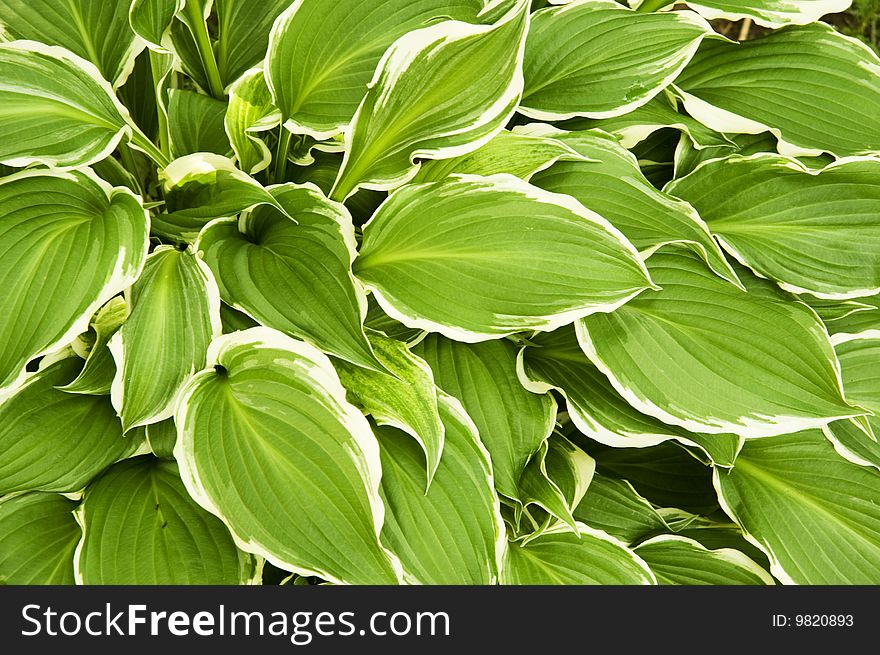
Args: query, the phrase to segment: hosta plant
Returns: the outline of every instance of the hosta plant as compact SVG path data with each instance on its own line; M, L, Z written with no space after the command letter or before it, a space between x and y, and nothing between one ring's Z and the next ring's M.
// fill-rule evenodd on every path
M0 578L4 583L161 584L316 583L357 584L880 584L880 60L868 47L818 19L847 7L848 0L700 0L672 6L665 2L481 0L0 0L0 497ZM760 35L739 43L717 33L715 19L755 21Z

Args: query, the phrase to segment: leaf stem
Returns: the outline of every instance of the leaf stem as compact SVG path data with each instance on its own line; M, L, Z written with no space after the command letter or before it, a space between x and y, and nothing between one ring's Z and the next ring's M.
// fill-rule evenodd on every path
M163 77L163 72L160 67L162 66L162 56L152 50L149 53L153 85L154 90L156 94L156 106L158 125L158 139L160 151L170 160L170 135L168 122L160 95L161 92L159 88Z
M292 133L282 124L280 128L280 134L278 139L273 179L273 183L283 183L286 178L287 159Z
M188 24L196 44L207 78L210 94L217 99L223 99L224 93L221 77L203 13L203 2L186 2L186 10L189 19Z
M651 12L655 12L674 3L674 0L644 0L636 9L637 12L646 13Z

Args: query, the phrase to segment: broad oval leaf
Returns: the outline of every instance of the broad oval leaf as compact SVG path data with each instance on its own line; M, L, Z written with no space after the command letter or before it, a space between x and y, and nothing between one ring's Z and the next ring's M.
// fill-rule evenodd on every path
M600 118L622 115L646 103L672 82L691 59L705 36L714 34L710 25L696 14L689 12L638 13L610 0L579 0L560 7L549 7L535 12L526 45L524 64L525 86L519 112L541 120L560 120L580 116Z
M610 224L569 197L543 191L507 174L489 177L458 176L442 182L405 186L390 197L365 226L363 243L354 267L355 274L375 295L385 312L409 326L442 333L453 339L470 342L490 339L525 330L550 330L592 313L612 311L653 284L631 244Z
M173 156L178 157L203 152L209 152L225 156L231 152L231 146L225 131L225 118L227 110L227 103L193 91L182 89L170 89L167 109L171 149Z
M177 411L178 440L175 452L187 488L201 505L224 520L242 549L258 554L281 568L339 583L368 584L395 584L399 579L399 562L379 544L384 512L378 491L381 472L377 442L362 414L345 400L345 392L328 358L313 347L267 328L254 328L215 339L209 351L208 368L195 376L186 388Z
M289 184L273 188L273 199L289 214L283 215L271 207L262 207L242 216L239 220L217 221L204 228L195 248L204 254L205 260L215 275L224 301L270 327L311 342L326 351L355 364L383 371L383 367L376 358L362 328L366 307L365 294L351 273L351 264L356 252L356 240L350 214L342 205L326 199L314 185L300 186ZM298 222L291 220L288 215L294 215Z
M296 0L276 21L271 33L265 65L266 79L271 89L273 103L281 110L287 128L298 134L307 134L321 140L343 132L350 122L367 90L368 85L384 53L392 43L412 30L423 27L432 19L447 18L473 22L485 4L482 0L341 0L330 2L323 0Z
M445 429L439 413L437 391L432 370L424 360L410 352L404 343L377 333L370 333L369 340L379 362L386 368L388 372L379 372L345 362L336 362L336 369L343 385L348 390L348 400L370 414L378 425L392 426L408 434L417 441L425 456L426 472L426 490L430 485L444 450Z
M250 557L239 551L223 523L200 507L190 498L179 477L176 462L145 456L129 460L113 467L87 488L76 514L84 532L77 550L75 566L77 583L89 585L226 585L246 583L254 574L254 564Z
M823 22L810 25L788 28L742 43L706 42L676 83L689 114L719 132L772 133L779 138L779 152L793 155L826 152L841 156L880 152L880 123L874 119L880 112L880 58L865 44L853 38L843 36Z
M126 1L126 5L130 4L128 15L128 20L132 31L145 41L150 48L162 52L166 50L164 44L170 35L171 26L177 14L184 8L186 0L134 0L130 2Z
M602 532L578 523L579 534L563 531L559 528L549 530L526 543L510 542L505 553L501 579L503 585L656 585L655 577L643 560L617 540Z
M509 13L493 25L474 25L458 21L447 21L408 33L396 41L386 52L346 134L347 149L331 197L344 200L361 186L381 190L394 189L417 172L416 158L439 159L463 155L478 148L500 132L514 113L522 92L522 60L525 37L529 22L529 1L517 0Z
M81 532L73 513L77 503L57 494L35 492L0 499L0 585L74 585L73 557Z
M129 26L128 15L132 0L81 0L62 2L55 0L0 0L0 25L12 39L33 40L53 46L61 46L95 65L101 76L112 83L114 88L124 83L134 65L135 58L145 45L134 36Z
M825 329L814 313L802 304L787 301L749 281L747 293L715 277L704 268L696 256L678 247L663 249L648 260L649 271L662 290L643 295L612 314L591 316L577 323L578 339L586 354L624 398L643 413L696 432L739 434L744 437L771 436L826 424L832 420L864 414L844 400L837 360Z
M130 316L108 343L116 364L116 373L111 391L112 402L122 420L125 430L171 418L178 394L191 375L204 367L208 345L221 331L218 291L210 270L190 249L184 252L170 246L159 246L148 258L143 273L127 293Z
M66 393L56 388L69 382L76 377L82 363L78 357L68 357L47 366L27 379L18 390L0 405L0 452L4 453L0 466L0 495L20 491L79 492L106 467L130 455L141 444L134 436L124 437L121 423L107 397Z
M87 329L91 317L97 309L137 279L143 266L148 250L149 220L139 198L126 188L112 188L89 172L64 172L33 170L0 179L0 288L14 292L0 294L0 316L5 317L0 327L0 392L21 378L28 361L72 340Z
M634 548L634 552L644 560L655 575L660 585L775 585L772 577L754 561L740 551L728 548L716 549L708 549L692 539L676 535L662 535L643 542Z
M684 3L709 20L723 19L733 21L749 18L759 25L770 28L777 28L792 24L799 25L817 22L822 16L843 12L851 6L852 0L689 0Z
M810 170L795 159L774 155L760 154L749 157L734 157L706 162L686 177L673 181L667 188L668 192L690 202L730 253L761 276L774 280L783 288L794 293L810 293L825 299L838 299L874 295L880 292L880 160L865 158L838 161L818 171Z
M512 344L504 340L470 344L460 343L432 333L414 346L413 351L431 365L437 385L446 392L460 400L479 431L480 439L490 454L495 484L499 492L511 499L519 498L518 482L529 460L551 433L556 417L556 403L550 395L528 393L517 381L515 367L516 350Z
M78 376L72 382L58 388L69 393L96 395L106 395L110 393L113 380L116 373L116 367L108 345L111 338L126 319L129 310L122 296L115 296L97 312L90 322L88 335L95 334L86 356L86 362Z
M715 484L725 510L743 529L748 539L768 554L773 575L782 582L814 585L837 584L880 584L880 472L853 464L840 457L819 431L813 430L764 440L748 441L730 472L715 470Z
M570 195L606 219L624 234L637 249L649 252L666 243L685 243L700 255L715 273L739 286L739 280L697 211L689 204L657 190L644 175L635 156L620 145L614 137L599 130L565 133L540 125L533 125L522 129L551 136L571 147L585 158L580 161L560 161L547 170L537 173L532 179L533 184L548 191Z
M215 53L218 71L223 86L227 87L250 68L259 64L266 55L270 34L273 24L283 11L291 5L294 0L265 0L258 2L251 0L214 0L214 7L217 17L217 42Z
M627 544L631 544L655 533L668 531L669 527L663 518L647 499L641 496L628 481L594 473L587 492L574 510L573 515L576 520L592 527L603 531Z
M229 92L229 102L224 121L225 131L234 151L239 167L245 172L252 175L267 168L272 159L272 153L259 134L279 125L281 115L274 106L262 69L256 68L248 71L231 86Z
M31 41L0 42L0 137L0 163L21 168L35 163L50 166L73 167L95 163L107 157L125 137L132 136L134 145L163 162L163 156L132 123L127 110L116 98L113 90L91 63L62 48Z
M415 582L423 584L466 585L493 584L497 581L505 539L505 532L494 487L490 462L474 425L456 399L440 394L439 411L445 427L446 439L443 454L429 490L424 490L424 455L410 437L394 428L377 429L383 471L381 493L387 512L381 535L384 543L399 556L405 569Z

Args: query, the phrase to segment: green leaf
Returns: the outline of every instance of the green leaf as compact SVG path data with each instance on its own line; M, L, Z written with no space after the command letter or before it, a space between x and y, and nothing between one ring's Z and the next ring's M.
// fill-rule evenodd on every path
M677 426L667 424L653 417L642 414L628 403L615 389L606 376L587 359L580 347L573 329L567 326L553 332L534 336L518 355L517 366L520 381L525 388L535 393L546 393L552 389L561 393L565 399L569 417L580 432L594 440L612 447L642 447L655 445L671 439L702 449L715 464L731 467L741 444L740 438L729 434L696 434Z
M693 254L680 248L668 248L652 256L648 263L651 275L663 290L642 295L612 314L591 316L578 322L578 340L592 362L604 373L617 391L639 411L695 432L732 433L747 437L770 436L823 425L833 420L863 414L844 400L836 357L823 325L812 311L800 303L788 302L750 280L748 294L710 274Z
M268 0L257 2L250 0L215 0L214 5L217 16L217 32L218 38L215 50L218 70L224 87L229 86L250 68L259 64L266 55L270 32L273 28L273 24L283 11L291 5L294 0Z
M76 503L60 495L44 493L29 493L0 499L0 583L7 585L74 585L73 555L81 533L73 514Z
M494 25L477 25L456 21L446 21L407 33L395 42L385 53L346 134L347 150L331 197L344 200L361 186L381 190L391 189L410 179L418 170L413 158L440 159L467 154L491 140L513 116L522 92L522 60L525 37L529 25L528 0L517 0L511 11Z
M27 378L18 390L0 405L0 452L4 453L0 467L0 495L20 491L78 492L106 467L132 454L141 443L134 436L124 437L121 423L107 397L66 393L56 388L69 382L78 374L82 360L76 357L68 357L51 364Z
M507 585L598 585L602 584L623 585L648 585L657 584L655 578L643 560L617 540L603 532L578 524L580 535L562 531L565 527L550 529L524 545L517 542L509 542L502 568L501 583Z
M230 143L226 134L224 124L227 106L225 102L191 91L171 88L168 107L168 119L172 152L175 157L204 152L226 155L230 152Z
M735 21L745 18L751 18L756 24L770 28L776 28L791 24L800 25L817 22L823 15L843 13L851 6L852 0L697 0L685 2L687 5L709 20L723 19L731 21Z
M202 228L215 218L235 216L248 209L265 204L273 206L284 214L285 210L268 190L250 176L236 168L229 158L212 153L196 153L176 159L160 172L167 212L154 220L154 230L187 240L194 239Z
M880 123L874 119L880 111L880 58L862 42L842 35L823 22L810 25L786 28L740 44L713 41L705 43L676 83L689 114L716 131L755 133L769 131L779 138L779 152L791 155L829 153L839 156L868 154L880 151Z
M314 185L299 186L290 184L273 188L273 200L297 219L298 223L267 206L244 215L238 220L215 221L204 229L196 246L215 275L224 301L268 326L309 341L326 351L355 364L383 371L363 331L362 323L366 309L365 294L351 273L351 263L356 253L356 241L350 215L342 205L327 200Z
M207 349L213 337L221 333L218 290L209 269L191 250L182 252L170 246L158 246L148 258L143 273L127 294L130 316L110 341L109 346L115 360L117 372L113 382L111 397L126 430L172 417L178 394L191 375L204 367Z
M364 320L364 325L374 331L380 332L386 336L406 343L413 346L427 334L420 330L406 327L391 317L387 316L375 300L374 296L370 295L368 298L368 305L367 314Z
M158 51L166 51L165 44L170 36L171 26L175 17L185 6L187 0L133 0L130 4L128 19L132 31L145 41L149 47Z
M343 386L348 390L348 400L370 414L378 425L392 426L407 433L416 440L424 454L426 469L425 490L429 487L439 464L444 448L444 425L439 414L437 392L431 367L422 359L411 353L404 343L377 333L368 334L370 343L378 360L389 372L379 372L341 361L337 362L335 366Z
M174 459L173 453L177 439L177 430L174 422L171 418L157 423L153 423L146 426L145 431L146 439L151 451L157 458L164 459Z
M854 313L827 324L830 333L839 338L846 336L865 338L871 338L880 337L880 295L868 298L860 298L859 302L871 307L867 310Z
M117 370L108 346L110 339L126 319L128 312L126 304L122 297L116 295L91 318L88 334L94 333L94 340L88 351L85 364L78 376L70 383L59 387L60 390L71 393L94 395L108 395Z
M815 311L826 326L830 324L850 317L856 313L875 310L875 306L867 302L863 302L859 300L832 300L820 299L810 295L804 294L797 299L805 303Z
M629 482L597 473L594 474L587 492L574 510L573 515L576 520L603 531L627 544L631 544L651 534L668 531L668 526L663 518L647 499L638 494Z
M103 78L110 81L114 88L121 85L131 71L136 57L143 48L143 43L138 41L130 30L128 16L131 0L82 0L62 2L55 0L0 0L0 24L10 38L38 41L51 46L61 46L95 65Z
M666 191L692 203L728 252L760 275L776 281L782 288L794 293L810 293L826 299L843 299L880 293L880 170L880 160L866 158L841 161L815 172L791 158L769 154L760 154L744 158L736 156L704 163L689 175L671 183Z
M817 429L773 438L748 441L733 468L728 472L716 470L715 484L724 509L743 529L749 539L768 554L773 575L784 583L811 584L880 584L880 472L855 465L841 458Z
M258 554L281 568L339 583L368 584L395 584L399 579L399 563L378 542L385 512L378 493L381 472L378 445L363 414L345 400L345 392L328 358L313 347L264 327L216 338L209 351L208 368L194 377L184 391L175 418L179 433L175 452L187 488L198 503L225 521L243 550Z
M880 468L880 444L876 438L880 433L880 345L880 338L858 338L836 337L832 339L840 364L846 398L873 413L865 418L873 438L867 434L863 428L850 421L837 421L823 427L823 431L841 455L857 464Z
M709 550L696 541L676 535L662 535L643 542L634 548L634 552L644 560L656 576L660 585L771 585L775 584L771 576L756 563L740 551L732 549Z
M0 295L0 316L6 317L0 325L0 394L24 375L24 367L28 361L66 344L88 328L89 320L98 308L131 284L139 276L147 254L149 221L138 197L126 188L111 188L88 171L67 173L34 169L0 179L0 288L12 291Z
M539 506L553 517L561 521L573 532L578 533L578 527L572 513L587 491L595 470L595 461L561 434L553 433L541 446L527 465L519 481L519 497L526 511L531 504Z
M497 580L505 537L505 532L494 487L488 454L481 444L476 428L457 400L441 393L439 400L439 411L445 427L446 440L443 453L429 490L425 492L424 454L411 437L393 428L377 429L383 471L381 493L387 512L381 535L383 542L400 557L405 569L414 582L425 584L456 584L465 585L494 584Z
M686 244L701 256L718 275L737 285L739 281L699 214L691 205L659 191L645 178L634 155L622 147L613 136L600 131L563 133L545 126L533 125L523 129L552 136L573 148L587 160L581 161L564 161L556 163L549 169L533 176L532 183L548 191L570 195L606 219L626 236L638 250L650 252L662 245L675 242Z
M62 48L31 41L0 42L0 147L0 163L21 168L35 163L50 166L74 167L98 162L108 156L124 138L133 138L133 144L161 162L162 156L143 134L133 126L127 110L116 98L113 90L91 63Z
M585 159L562 141L547 137L505 131L499 133L488 143L472 153L458 157L424 162L413 179L414 183L440 181L453 174L468 174L488 176L503 173L509 173L527 181L536 173L549 167L557 161L571 159L578 160Z
M470 342L490 339L525 330L550 330L592 313L612 311L653 284L631 244L602 218L566 196L547 193L507 174L489 177L458 176L442 182L406 186L391 196L366 224L359 258L354 263L354 273L374 294L386 313L408 326L439 332L453 339Z
M238 166L245 172L252 175L267 168L272 158L271 152L259 134L277 126L280 121L280 113L272 104L272 99L261 68L255 68L244 73L229 89L229 100L224 121L225 131L234 151Z
M662 129L673 128L687 136L696 149L711 147L732 147L733 143L724 135L710 129L688 115L678 112L675 99L667 90L650 99L647 103L629 112L619 116L601 119L574 119L563 124L565 130L580 131L591 129L599 129L618 137L623 148L632 148Z
M610 0L581 0L558 7L549 7L535 12L526 45L524 64L525 87L519 112L540 120L561 120L579 116L605 118L625 114L646 103L673 81L692 58L704 37L714 34L710 24L692 12L637 13Z
M550 395L539 395L528 392L517 382L515 367L516 349L506 340L469 344L453 341L438 335L429 335L413 348L413 352L423 358L432 368L437 386L459 399L477 427L481 440L490 454L496 487L500 493L512 499L519 498L518 482L527 463L551 433L556 415L556 403Z
M374 0L367 2L348 0L329 2L322 0L300 0L291 5L276 22L270 35L265 69L274 104L280 108L287 128L298 134L307 134L321 140L342 132L349 124L366 92L372 76L388 47L400 37L441 17L472 21L483 8L483 0Z
M75 566L77 583L89 585L224 585L245 583L254 576L254 562L237 549L231 536L221 521L199 507L188 495L179 477L176 463L140 456L117 465L88 487L76 515L84 532L77 550Z

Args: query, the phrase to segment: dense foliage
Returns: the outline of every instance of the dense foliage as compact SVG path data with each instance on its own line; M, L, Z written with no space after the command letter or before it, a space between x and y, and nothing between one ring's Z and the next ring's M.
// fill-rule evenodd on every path
M393 584L669 584L880 583L880 60L867 45L818 20L848 7L850 0L695 0L674 6L650 0L634 8L608 0L133 0L0 0L0 488L0 581L7 583L162 584L314 583ZM740 44L713 29L715 19L746 20L761 28Z

